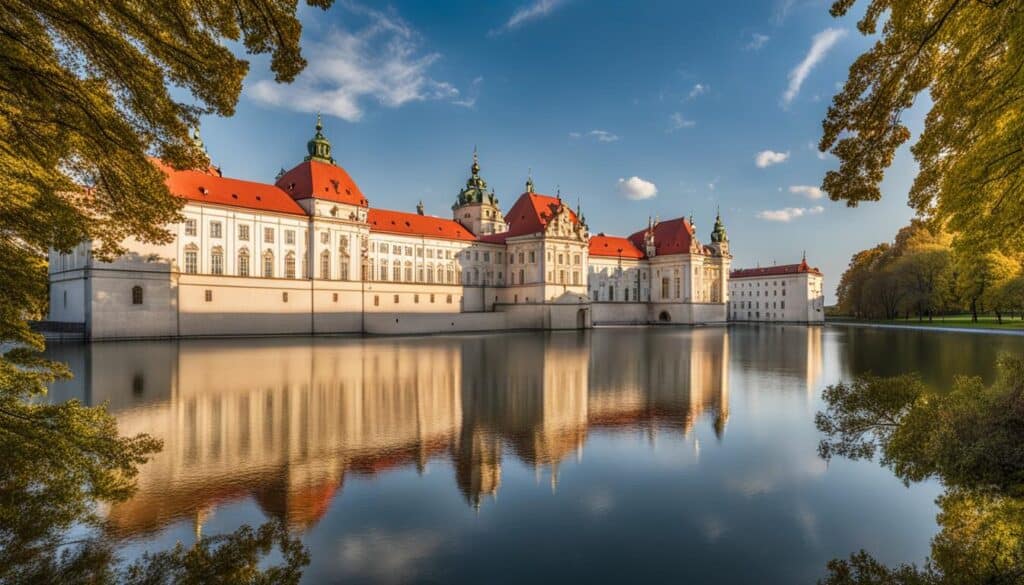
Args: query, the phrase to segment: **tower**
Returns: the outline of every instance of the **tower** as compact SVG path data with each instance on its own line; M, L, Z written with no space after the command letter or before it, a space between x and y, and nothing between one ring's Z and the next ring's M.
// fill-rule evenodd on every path
M720 216L720 210L716 210L716 216L714 226L711 235L711 247L716 251L717 255L724 256L729 256L729 244L726 230Z
M470 178L466 182L466 186L460 191L453 207L453 218L477 236L504 232L507 228L495 194L493 188L489 192L486 181L480 176L480 167L477 153L474 147Z

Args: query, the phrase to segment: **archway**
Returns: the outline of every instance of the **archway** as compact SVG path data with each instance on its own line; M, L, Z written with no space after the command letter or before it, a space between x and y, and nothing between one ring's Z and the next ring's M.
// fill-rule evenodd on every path
M666 311L662 311L659 315L658 320L661 322L671 322L671 318L670 314Z
M587 309L579 309L577 313L576 325L577 329L583 329L587 328Z

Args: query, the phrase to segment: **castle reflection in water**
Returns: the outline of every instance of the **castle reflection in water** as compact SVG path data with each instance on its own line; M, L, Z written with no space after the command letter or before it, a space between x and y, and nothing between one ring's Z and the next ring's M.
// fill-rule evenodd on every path
M720 437L729 423L729 377L745 375L744 361L770 362L812 387L821 372L821 328L779 327L777 342L747 347L730 339L729 329L631 329L414 338L337 338L115 343L54 347L52 357L70 362L77 379L56 385L51 392L57 399L79 397L92 404L108 402L124 434L149 433L164 440L164 450L142 468L136 496L107 510L111 530L120 537L151 532L181 518L203 519L220 505L252 498L264 512L301 529L314 525L342 492L345 478L408 466L423 471L431 460L450 459L456 485L470 506L478 507L501 488L503 458L514 457L557 480L558 462L581 455L589 433L623 430L687 435L695 425L706 424Z

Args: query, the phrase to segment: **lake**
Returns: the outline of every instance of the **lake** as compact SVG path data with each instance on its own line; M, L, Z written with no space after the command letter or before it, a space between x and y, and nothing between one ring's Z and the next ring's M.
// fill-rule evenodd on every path
M923 562L936 529L935 481L907 487L876 463L819 459L814 421L823 387L862 372L890 375L917 370L928 384L942 388L960 373L991 379L999 353L1024 351L1024 337L833 326L773 326L610 328L582 331L387 338L338 337L55 344L47 354L70 364L77 378L53 385L51 398L109 404L124 434L147 432L164 440L164 450L141 469L136 497L102 510L124 558L279 518L300 534L311 555L304 582L387 583L656 582L809 584L824 575L826 561L865 548L884 563Z

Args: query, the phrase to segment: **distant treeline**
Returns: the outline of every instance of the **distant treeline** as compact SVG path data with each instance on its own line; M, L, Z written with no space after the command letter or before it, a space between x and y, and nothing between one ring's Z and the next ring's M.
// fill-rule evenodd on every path
M1004 316L1024 315L1024 274L1021 256L1008 255L998 251L982 251L923 221L916 219L899 231L892 243L884 243L854 254L838 285L836 313L856 318L873 319L917 318L931 320L932 316L970 313L976 322L979 314L992 313L1001 323Z

